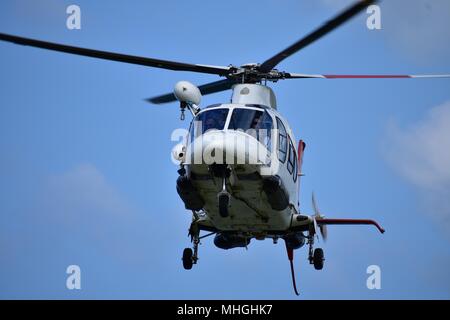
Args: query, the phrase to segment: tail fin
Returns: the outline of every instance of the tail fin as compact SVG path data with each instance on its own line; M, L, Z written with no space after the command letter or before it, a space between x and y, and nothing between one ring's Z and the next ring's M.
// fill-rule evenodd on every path
M298 144L298 161L297 172L298 176L301 176L302 174L301 167L302 169L303 156L306 145L304 141L302 140L300 140Z

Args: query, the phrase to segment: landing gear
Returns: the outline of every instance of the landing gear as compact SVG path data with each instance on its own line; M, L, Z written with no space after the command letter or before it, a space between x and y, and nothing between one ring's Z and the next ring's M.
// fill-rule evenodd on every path
M315 270L322 270L324 265L325 258L324 257L324 253L322 248L317 248L313 250L314 242L314 237L315 236L312 235L308 236L308 243L309 247L308 256L309 263L314 265Z
M184 269L188 270L192 269L193 263L193 250L190 248L185 248L183 252L182 260Z
M317 270L322 270L324 265L324 254L323 249L319 248L318 248L314 250L313 259L314 268Z
M197 224L193 221L189 230L189 234L191 238L191 242L193 243L193 248L185 248L183 252L182 259L184 269L188 270L192 269L193 265L197 263L198 259L198 246L200 243L200 231Z

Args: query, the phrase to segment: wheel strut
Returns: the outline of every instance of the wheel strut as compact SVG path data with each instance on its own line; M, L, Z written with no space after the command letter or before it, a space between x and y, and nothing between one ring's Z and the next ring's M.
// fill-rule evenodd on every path
M194 264L196 264L198 260L198 247L200 243L200 230L198 226L194 221L191 225L189 232L189 233L191 237L191 241L193 244L193 254L192 259Z
M200 230L194 220L194 222L190 226L188 235L191 237L191 241L193 244L193 248L185 248L183 252L183 265L185 269L191 269L193 264L197 264L198 259L198 247L200 243Z
M196 237L193 237L193 251L194 251L192 259L193 260L193 264L197 264L198 258L198 248L200 241L198 236L194 236Z
M307 239L309 248L308 249L308 260L310 264L313 264L314 259L313 258L313 251L314 241L314 237L313 235L309 235Z

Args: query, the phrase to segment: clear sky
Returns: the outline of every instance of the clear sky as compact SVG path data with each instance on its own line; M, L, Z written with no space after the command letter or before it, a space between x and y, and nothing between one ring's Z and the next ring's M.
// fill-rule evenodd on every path
M188 126L188 121L180 122L177 103L153 107L142 99L170 91L179 79L199 84L219 79L214 76L155 69L63 54L0 42L0 298L183 298L290 299L294 297L284 243L253 241L248 249L219 250L208 237L201 243L199 264L187 272L181 266L181 250L190 245L186 232L191 218L175 191L176 167L170 160L172 130ZM310 196L314 189L321 210L327 217L374 218L388 230L383 236L370 227L329 227L329 241L322 245L326 255L325 269L316 272L307 262L307 248L295 251L300 299L450 298L450 79L400 80L310 80L283 81L274 85L280 111L288 118L295 134L307 142L301 189L301 210L311 214ZM346 6L350 1L315 0L207 1L112 1L3 0L0 4L0 32L98 49L195 63L225 65L261 62L287 46ZM450 73L450 3L446 0L394 1L382 4L382 30L368 31L365 13L278 66L283 70L302 73ZM81 7L82 30L66 29L66 6L75 3ZM72 264L80 265L82 290L66 290L66 267ZM381 291L366 289L366 267L376 264L382 269ZM230 91L205 97L202 105L229 101Z

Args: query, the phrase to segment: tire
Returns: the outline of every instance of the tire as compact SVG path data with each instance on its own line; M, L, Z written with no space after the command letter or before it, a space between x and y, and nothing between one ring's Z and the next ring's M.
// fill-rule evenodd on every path
M219 206L219 213L222 218L225 218L229 216L228 208L229 206L229 197L227 194L223 193L224 194L220 194L218 198Z
M313 259L314 268L317 270L322 270L324 265L324 254L323 249L319 248L318 248L314 250Z
M183 265L184 269L188 270L192 269L193 264L192 255L193 257L193 252L191 248L185 248L183 252L183 258L182 256Z

